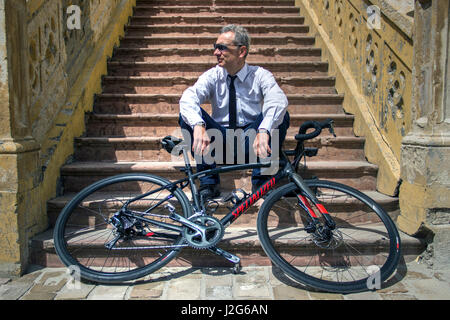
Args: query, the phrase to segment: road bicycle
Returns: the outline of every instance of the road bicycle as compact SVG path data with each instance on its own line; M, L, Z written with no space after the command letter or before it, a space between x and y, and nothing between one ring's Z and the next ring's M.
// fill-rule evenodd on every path
M231 262L235 273L240 272L240 258L218 247L219 242L224 238L225 230L260 199L264 199L257 216L257 232L262 248L272 262L291 278L306 285L326 291L344 293L368 290L373 279L383 282L391 276L397 267L401 253L400 237L394 222L384 209L366 194L344 184L314 178L305 180L298 172L303 159L317 155L318 148L305 148L304 142L317 136L326 128L335 136L332 119L324 122L310 121L303 123L295 137L297 144L295 150L281 150L277 160L280 170L251 195L239 189L219 201L214 199L205 201L200 197L196 183L199 177L233 171L267 167L274 163L257 162L253 163L225 165L217 168L195 173L190 163L189 148L181 143L181 139L169 136L162 140L162 147L171 154L176 150L183 156L185 165L180 170L187 176L174 182L155 175L136 173L118 175L101 180L85 188L71 199L59 215L54 230L54 241L57 254L65 265L78 267L82 278L99 283L118 283L141 278L163 267L178 255L183 248L189 247L211 251ZM232 206L220 220L213 215L218 212L219 202ZM190 198L182 189L191 188Z

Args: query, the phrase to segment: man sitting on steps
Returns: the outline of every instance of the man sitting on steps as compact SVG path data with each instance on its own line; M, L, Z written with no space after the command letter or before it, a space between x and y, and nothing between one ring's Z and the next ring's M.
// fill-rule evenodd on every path
M250 46L250 38L246 29L240 26L230 25L223 27L214 46L214 53L219 64L202 74L194 85L184 91L180 101L180 116L179 121L181 128L187 131L191 140L193 153L197 155L204 155L208 150L212 140L208 134L208 130L215 129L221 132L224 137L230 129L236 130L241 129L244 134L249 130L253 130L257 133L252 144L253 150L250 150L250 143L247 136L244 145L246 162L249 158L249 153L253 151L256 156L264 158L271 154L271 136L280 138L278 146L281 148L289 125L288 102L285 95L270 72L260 67L247 65L246 60ZM205 200L219 195L219 176L200 177L200 193ZM267 176L261 175L261 169L254 169L252 173L252 192L267 180ZM197 161L197 172L214 168L217 163L207 163L202 156L201 164ZM210 101L212 108L211 116L200 107L205 101ZM277 135L273 135L274 130L278 130Z

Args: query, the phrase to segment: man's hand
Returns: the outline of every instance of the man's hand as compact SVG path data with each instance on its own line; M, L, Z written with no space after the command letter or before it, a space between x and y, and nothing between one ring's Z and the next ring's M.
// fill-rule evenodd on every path
M267 158L270 153L271 155L271 149L269 145L269 139L270 137L268 133L260 132L256 135L256 137L253 146L254 151L257 156L261 158Z
M206 134L206 129L205 127L200 125L196 125L194 128L193 133L193 139L194 139L192 147L192 151L196 154L201 155L206 151L207 151L208 147L210 144L210 139L207 133Z

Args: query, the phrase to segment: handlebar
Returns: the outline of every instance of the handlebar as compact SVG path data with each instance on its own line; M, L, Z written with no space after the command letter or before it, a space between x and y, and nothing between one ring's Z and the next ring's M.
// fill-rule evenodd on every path
M295 139L299 141L302 141L311 139L317 136L321 133L324 128L329 128L330 133L335 137L336 137L333 126L333 119L329 119L323 122L314 121L310 121L304 122L301 126L297 135L295 135ZM311 128L316 129L312 132L308 133L305 132L309 129L313 129Z

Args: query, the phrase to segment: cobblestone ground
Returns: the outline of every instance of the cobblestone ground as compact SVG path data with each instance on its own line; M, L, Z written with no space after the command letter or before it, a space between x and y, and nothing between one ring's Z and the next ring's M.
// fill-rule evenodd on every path
M186 268L165 268L138 281L124 285L101 285L71 280L65 268L46 268L32 267L28 273L18 279L0 278L0 300L427 300L450 300L450 270L431 270L424 265L413 262L399 267L397 272L380 290L346 295L320 292L305 288L301 285L290 280L275 268L269 267L245 267L239 275L232 274L231 269L223 268L204 268L200 269Z

